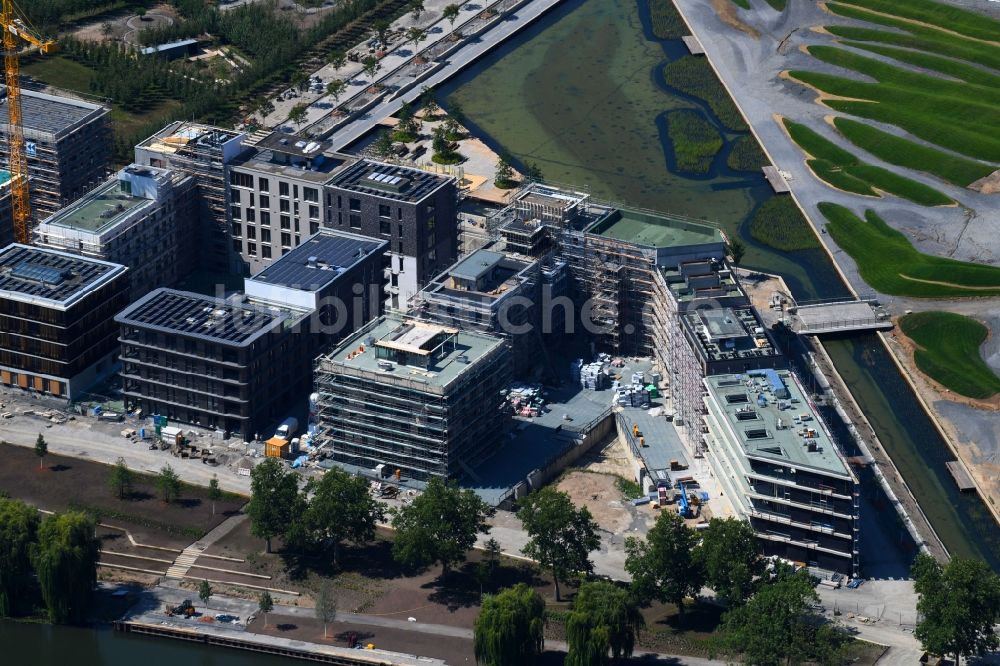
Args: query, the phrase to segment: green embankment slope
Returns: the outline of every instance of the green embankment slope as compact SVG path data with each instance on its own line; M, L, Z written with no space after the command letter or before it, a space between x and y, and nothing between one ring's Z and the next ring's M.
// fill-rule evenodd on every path
M901 331L919 346L914 355L916 364L921 371L947 388L961 395L978 399L988 398L1000 392L1000 378L985 362L980 354L980 347L990 334L988 328L976 320L950 312L933 311L913 313L899 319Z

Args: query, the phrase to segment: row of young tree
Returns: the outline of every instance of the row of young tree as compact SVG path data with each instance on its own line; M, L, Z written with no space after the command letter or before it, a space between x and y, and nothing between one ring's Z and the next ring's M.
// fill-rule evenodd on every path
M95 537L95 524L91 518L80 512L55 513L40 520L38 510L22 502L0 497L0 618L33 613L39 597L43 603L49 620L58 623L84 621L91 606L100 544Z

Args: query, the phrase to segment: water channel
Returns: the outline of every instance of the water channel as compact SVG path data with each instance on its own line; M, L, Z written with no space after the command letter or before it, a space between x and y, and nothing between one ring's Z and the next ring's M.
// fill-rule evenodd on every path
M721 124L704 105L665 86L661 73L663 65L687 53L681 42L653 38L646 1L568 0L538 22L460 74L440 90L442 100L457 100L479 137L523 163L537 163L547 181L587 187L595 197L714 221L743 240L748 249L742 265L782 275L799 301L843 295L848 291L824 251L780 252L752 240L746 227L754 209L772 195L762 177L716 166L708 178L693 179L670 171L672 163L663 130L664 113L683 107L699 111L718 128ZM824 341L836 366L951 554L982 557L1000 572L1000 530L977 495L959 493L942 462L954 459L879 341L870 335Z

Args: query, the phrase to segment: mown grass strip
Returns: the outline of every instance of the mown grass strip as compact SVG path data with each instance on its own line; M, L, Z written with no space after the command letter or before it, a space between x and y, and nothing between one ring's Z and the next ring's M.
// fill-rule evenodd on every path
M807 163L818 177L837 188L860 194L877 194L871 188L876 188L922 205L932 206L953 204L953 200L932 188L879 167L864 162L806 126L783 118L786 130L798 146L815 159Z
M855 260L862 278L872 287L884 294L925 298L992 296L1000 295L1000 268L965 262L919 253L903 234L893 229L872 210L867 210L863 220L846 207L822 201L817 207L829 222L826 229L836 243Z
M917 51L863 42L849 41L844 41L842 45L882 55L900 62L936 72L982 86L1000 88L1000 77L975 66L954 59Z
M906 0L902 3L898 0L839 0L842 2L878 12L933 25L974 38L989 41L1000 41L1000 22L982 14L930 0Z
M716 156L725 144L718 130L698 112L690 109L683 109L668 113L666 117L667 133L672 146L678 170L693 174L700 175L708 173Z
M664 66L663 72L665 81L668 85L705 102L724 126L732 131L747 131L747 126L735 104L715 75L707 59L703 57L687 55Z
M989 329L981 323L971 318L950 312L933 311L913 313L899 319L901 331L919 346L914 355L917 367L925 374L952 391L969 398L984 399L1000 393L1000 378L984 361L980 353L980 347L988 337Z
M866 124L845 117L836 117L833 122L838 131L855 145L891 164L929 173L947 182L963 187L991 174L999 167L966 159L943 152L888 133Z
M753 172L759 171L770 163L762 150L753 135L745 134L736 139L727 158L727 164L732 170Z
M782 251L790 252L818 248L820 242L792 198L787 195L776 195L769 199L756 210L750 222L750 234L757 241Z

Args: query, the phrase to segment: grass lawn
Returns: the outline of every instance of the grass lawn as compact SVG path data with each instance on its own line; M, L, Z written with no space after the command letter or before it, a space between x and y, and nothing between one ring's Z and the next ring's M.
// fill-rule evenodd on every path
M754 239L771 247L784 251L795 251L818 248L819 242L814 232L791 197L787 195L776 195L760 206L754 214L750 222L750 234Z
M915 170L924 171L953 184L964 187L992 173L997 166L969 160L922 145L883 131L866 124L842 117L838 117L833 121L836 128L852 143L887 162Z
M649 7L651 16L652 32L659 39L678 39L688 33L686 25L673 3L673 0L649 0Z
M920 204L929 206L946 205L954 203L950 198L932 188L879 167L865 163L808 127L785 118L783 122L793 141L812 158L806 162L818 177L836 188L860 194L877 195L873 187L884 191Z
M1000 87L1000 76L991 73L982 68L971 65L964 62L947 57L943 57L930 53L905 49L866 42L844 41L844 45L882 55L900 62L928 70L939 72L967 82L990 87Z
M845 3L919 22L933 25L971 37L989 41L996 41L1000 31L1000 21L988 17L981 13L943 4L934 0L907 0L903 3L896 0L839 0Z
M727 158L727 165L732 169L740 171L751 171L755 172L770 164L754 137L750 133L740 137L735 141Z
M90 86L96 75L96 71L85 65L65 57L56 55L49 57L39 57L31 62L23 64L21 68L22 73L50 85L67 90L88 94L93 94Z
M862 278L875 289L884 294L928 298L991 296L1000 295L1000 268L933 256L918 252L901 232L894 230L872 210L867 210L863 220L847 208L828 202L821 202L818 207L828 221L827 230L836 243L855 260Z
M1000 379L985 362L978 351L989 334L988 328L974 319L949 312L933 311L909 314L899 320L900 329L919 346L915 353L915 362L922 372L949 389L961 395L979 399L988 398L1000 392Z
M724 126L733 131L744 131L748 129L736 106L714 73L705 57L687 55L667 64L663 70L665 82L670 86L682 92L704 101L712 110Z
M682 109L668 113L666 119L667 133L671 143L678 170L699 175L708 173L715 158L724 145L723 139L718 130L698 112L690 109Z
M751 4L750 6L749 0L732 0L733 4L734 4L743 9L747 9L747 10L751 9Z

